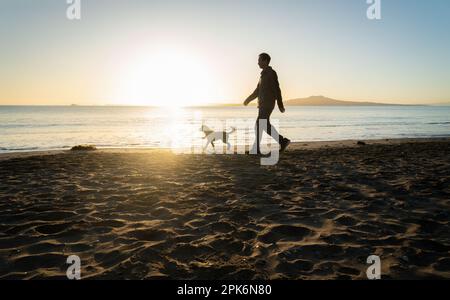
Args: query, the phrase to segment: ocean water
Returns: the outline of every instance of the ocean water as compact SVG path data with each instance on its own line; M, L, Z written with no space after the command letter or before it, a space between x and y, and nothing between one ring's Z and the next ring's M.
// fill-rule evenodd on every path
M162 148L195 145L201 145L203 133L199 130L202 123L218 131L224 130L230 131L232 126L237 128L237 133L233 134L233 143L248 144L254 138L252 129L257 112L255 107L180 108L176 109L143 107L73 106L0 106L0 153L26 151L61 149L66 149L79 144L92 144L98 147L143 147ZM296 142L305 141L327 141L357 139L367 140L372 139L399 138L450 137L450 107L420 106L379 106L375 107L354 106L350 107L288 107L285 114L275 112L271 118L281 134Z

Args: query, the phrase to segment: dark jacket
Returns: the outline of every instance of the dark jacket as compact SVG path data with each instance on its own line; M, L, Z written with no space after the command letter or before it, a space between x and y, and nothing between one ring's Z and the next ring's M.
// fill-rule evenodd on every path
M261 72L261 76L258 84L255 90L247 99L251 101L258 98L258 107L261 108L273 109L276 101L280 110L283 106L283 102L277 74L273 69L269 66Z

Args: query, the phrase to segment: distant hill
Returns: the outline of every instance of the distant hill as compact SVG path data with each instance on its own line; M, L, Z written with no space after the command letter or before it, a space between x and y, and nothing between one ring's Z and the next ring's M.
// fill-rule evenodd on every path
M300 98L288 100L284 100L284 104L287 106L429 106L424 104L399 104L381 103L364 101L350 101L338 100L330 98L323 96L311 96L306 98ZM195 107L233 107L242 106L242 103L228 103L230 104L223 103L218 104L212 104L200 106ZM432 105L450 105L450 101L449 103L443 103L429 104ZM251 106L257 106L257 99L249 104Z
M388 105L393 106L401 106L398 104L389 104L370 102L343 101L329 98L322 96L312 96L307 98L301 98L285 101L285 105L292 106L384 106Z

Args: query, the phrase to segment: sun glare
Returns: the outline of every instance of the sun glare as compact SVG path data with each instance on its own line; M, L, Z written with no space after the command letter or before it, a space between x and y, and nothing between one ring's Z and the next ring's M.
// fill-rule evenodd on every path
M119 84L118 100L123 104L142 105L172 107L179 107L204 104L210 101L216 87L212 79L211 71L205 61L189 52L170 49L168 49L148 53L144 53L133 58L125 67L125 71L121 73L121 78Z

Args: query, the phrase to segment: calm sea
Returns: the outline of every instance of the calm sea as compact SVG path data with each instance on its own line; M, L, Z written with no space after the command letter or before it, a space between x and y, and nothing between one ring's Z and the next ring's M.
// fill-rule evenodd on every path
M189 108L177 109L138 107L103 107L63 106L58 107L42 106L0 106L0 152L11 152L58 149L66 149L79 144L93 144L99 147L173 147L180 144L201 143L202 134L199 130L202 123L221 131L223 123L227 132L233 126L238 128L237 143L247 143L241 137L246 126L251 125L256 115L256 107ZM278 121L279 132L294 141L325 141L355 139L364 139L438 137L450 137L450 107L418 106L389 106L369 107L287 107L287 114L273 113L273 119ZM249 132L249 140L253 139L253 133Z

